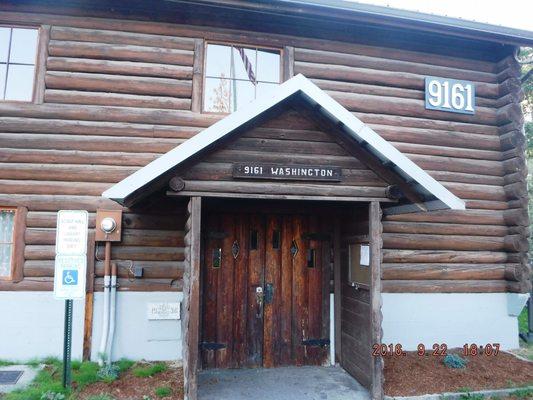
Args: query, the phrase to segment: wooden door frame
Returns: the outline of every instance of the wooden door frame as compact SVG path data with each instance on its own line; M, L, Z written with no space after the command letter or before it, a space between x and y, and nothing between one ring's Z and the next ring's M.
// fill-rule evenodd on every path
M188 216L185 228L185 261L184 284L184 318L182 322L183 341L184 389L184 400L197 400L197 395L199 360L201 296L200 289L201 259L202 245L201 236L202 218L202 197L196 196L190 198L188 206ZM382 210L378 201L368 202L371 276L371 328L371 343L382 343L381 285L382 233L382 226L381 222ZM381 357L371 357L371 372L372 380L370 390L371 398L375 400L383 400L383 361ZM340 293L338 289L340 285L340 241L339 220L337 216L334 237L334 283L335 303L340 302ZM340 355L340 316L335 305L335 337L331 338L335 343L336 353Z
M185 226L185 256L183 280L182 324L182 328L184 391L184 400L197 400L197 388L198 384L197 380L199 359L200 319L200 282L201 250L201 229L202 197L191 197L187 207L187 218Z
M371 337L371 344L382 343L382 323L381 300L381 271L382 249L382 222L381 224L382 211L379 202L372 201L369 205L369 228L370 250L370 264L371 270L370 287ZM370 390L371 398L375 400L379 400L383 399L383 361L382 357L371 357L371 373L372 381Z

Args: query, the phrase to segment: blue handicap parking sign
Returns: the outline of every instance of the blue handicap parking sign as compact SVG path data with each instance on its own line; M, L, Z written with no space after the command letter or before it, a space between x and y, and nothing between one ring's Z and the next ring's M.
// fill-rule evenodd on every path
M62 279L63 284L66 285L77 285L78 283L78 271L76 270L63 270Z

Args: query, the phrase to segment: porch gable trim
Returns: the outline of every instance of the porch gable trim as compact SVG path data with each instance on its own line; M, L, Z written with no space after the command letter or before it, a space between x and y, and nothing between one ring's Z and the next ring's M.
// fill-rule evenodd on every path
M227 116L116 184L104 192L102 196L128 206L135 202L134 195L154 182L161 176L220 140L245 124L250 122L291 96L299 96L333 123L340 127L382 162L389 164L400 177L426 195L428 199L428 209L442 209L465 210L465 203L453 194L364 123L303 75L299 74L279 86L275 94L270 97L257 99L245 107Z

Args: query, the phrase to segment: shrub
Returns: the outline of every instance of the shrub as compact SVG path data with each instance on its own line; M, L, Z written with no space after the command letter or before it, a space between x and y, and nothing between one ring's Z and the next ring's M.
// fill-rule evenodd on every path
M159 387L155 389L155 392L156 396L161 397L161 398L164 397L170 396L172 392L172 389L169 387Z
M156 374L163 372L167 370L167 365L163 363L157 363L144 367L138 367L133 370L133 374L137 377L151 377Z
M41 395L41 400L65 400L65 395L61 393L51 391L47 391Z
M97 373L97 375L98 379L106 383L110 383L114 381L119 377L120 369L117 365L111 364L106 364L100 368Z
M453 354L449 354L444 357L443 362L447 367L452 368L458 369L459 368L465 368L467 363L467 361L459 356L460 355Z

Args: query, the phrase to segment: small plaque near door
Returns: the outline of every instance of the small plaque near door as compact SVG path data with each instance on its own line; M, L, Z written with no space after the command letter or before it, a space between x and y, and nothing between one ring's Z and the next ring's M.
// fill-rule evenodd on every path
M348 272L348 280L350 285L357 287L368 287L370 283L370 248L368 244L362 244L358 243L356 244L350 244L348 248L349 267Z

